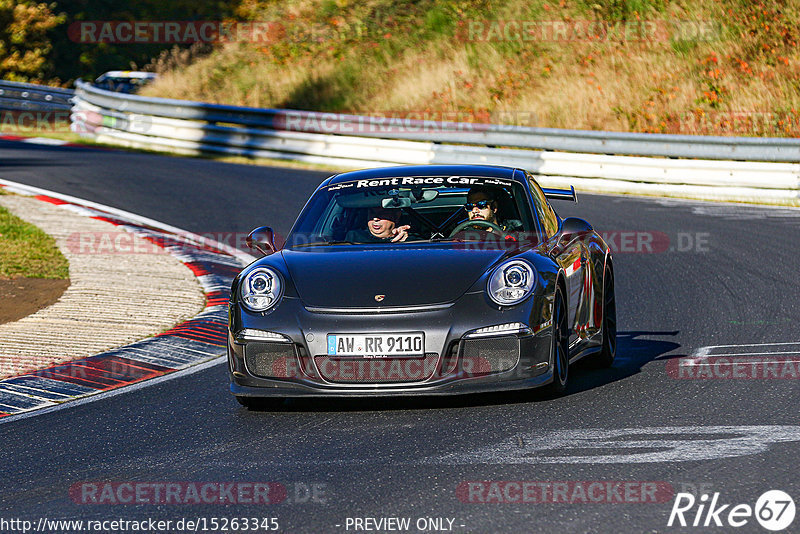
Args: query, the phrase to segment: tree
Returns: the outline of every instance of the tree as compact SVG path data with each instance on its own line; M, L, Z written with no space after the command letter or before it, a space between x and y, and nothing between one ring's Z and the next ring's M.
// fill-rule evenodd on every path
M55 4L38 3L27 0L0 0L0 78L15 81L42 81L50 74L52 67L50 56L52 48L48 33L66 20L65 14L54 14Z

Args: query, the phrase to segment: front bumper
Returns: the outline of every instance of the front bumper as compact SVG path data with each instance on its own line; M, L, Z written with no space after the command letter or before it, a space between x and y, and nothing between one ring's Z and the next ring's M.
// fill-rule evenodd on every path
M232 394L243 397L322 396L447 395L530 388L546 384L552 380L550 307L543 297L536 295L516 307L503 309L488 302L483 292L463 295L456 303L402 311L309 310L297 299L285 299L273 313L262 316L244 311L232 304L228 348L228 358ZM425 334L425 358L341 359L327 356L327 333L399 333L421 331ZM471 338L467 335L478 328L520 321L531 328L528 332ZM285 340L262 340L241 337L243 329L280 333Z

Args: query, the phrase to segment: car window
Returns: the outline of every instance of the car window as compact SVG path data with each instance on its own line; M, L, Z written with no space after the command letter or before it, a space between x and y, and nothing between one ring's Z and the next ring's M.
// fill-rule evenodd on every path
M395 177L380 179L337 183L321 188L316 192L299 217L287 241L287 247L323 244L354 244L380 242L370 230L369 222L385 216L395 227L408 226L408 238L404 243L439 240L479 240L524 234L527 241L537 233L535 218L526 199L527 193L522 185L517 181L488 177ZM466 208L468 198L489 198L494 220L477 223ZM496 224L501 232L488 232L489 223Z
M547 238L551 237L557 233L559 224L557 216L544 195L544 194L537 182L534 180L532 176L528 175L528 180L531 188L535 209L543 226Z

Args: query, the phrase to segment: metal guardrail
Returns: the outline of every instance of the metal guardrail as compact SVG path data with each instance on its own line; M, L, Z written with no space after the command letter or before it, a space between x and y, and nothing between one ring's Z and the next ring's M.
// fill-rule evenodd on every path
M799 203L800 199L800 139L751 138L730 138L574 131L441 122L403 121L401 127L389 128L382 118L271 109L257 109L112 93L78 81L73 116L73 129L110 143L187 154L212 153L295 160L358 167L416 163L483 163L523 167L540 175L545 186L571 183L582 189L733 200L753 200L782 203ZM529 148L551 149L555 147L569 152L556 152ZM675 159L710 155L704 159ZM728 160L719 158L724 152L729 156ZM511 146L520 148L494 148L498 146ZM608 155L614 151L625 156Z
M71 99L74 95L74 90L32 84L0 80L0 109L20 111L69 111L72 106Z
M132 113L179 119L229 123L246 126L256 126L267 129L301 131L308 133L338 133L357 132L357 136L399 139L444 143L527 148L587 153L756 161L800 162L800 139L786 138L732 137L590 131L465 123L404 120L401 128L390 129L385 118L340 114L239 107L169 99L158 99L104 91L79 80L76 84L77 92L82 99L103 108L121 110Z

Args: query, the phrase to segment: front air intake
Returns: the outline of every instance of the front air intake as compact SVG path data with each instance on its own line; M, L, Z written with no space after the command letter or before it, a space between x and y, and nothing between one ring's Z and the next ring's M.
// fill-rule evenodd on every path
M290 343L248 342L245 348L245 365L249 373L255 376L266 378L297 378L301 373L296 352L295 345Z
M461 345L460 356L460 371L469 376L477 376L507 371L514 368L520 360L520 344L518 336L498 336L464 340Z

